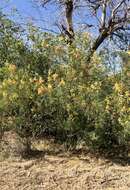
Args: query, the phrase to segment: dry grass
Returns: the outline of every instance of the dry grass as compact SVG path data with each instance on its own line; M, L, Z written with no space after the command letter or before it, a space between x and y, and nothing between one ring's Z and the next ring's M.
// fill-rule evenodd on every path
M17 156L12 159L12 157L8 157L8 159L1 160L0 165L0 189L3 190L82 190L129 190L130 188L130 166L128 160L124 160L117 158L112 160L99 157L96 158L93 154L82 152L77 154L73 154L68 152L64 152L63 147L52 143L46 140L34 144L35 148L39 149L39 151L33 151L33 154L29 157L25 159L21 158Z

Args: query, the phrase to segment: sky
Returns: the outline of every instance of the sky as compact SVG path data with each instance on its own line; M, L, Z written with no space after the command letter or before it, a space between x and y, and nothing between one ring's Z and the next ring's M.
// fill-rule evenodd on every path
M37 1L35 0L0 0L0 8L4 8L3 9L6 14L9 14L9 17L16 21L20 23L26 24L28 21L32 21L38 26L43 29L47 29L58 32L59 30L56 24L57 23L65 22L63 20L61 21L62 16L63 12L59 11L59 10L56 6L52 5L46 6L46 8L44 8L38 5L39 4L33 1ZM81 29L81 24L82 22L83 26L86 21L86 9L83 11L82 9L79 14L79 12L77 11L73 18L76 22L74 22L75 24L75 28L80 29ZM87 24L91 24L91 22L96 25L95 21L90 18L90 19L87 20ZM12 10L15 10L16 8L18 12L14 14ZM80 18L78 15L80 14Z
M56 30L55 21L57 20L58 16L58 11L55 11L55 10L54 6L49 6L45 8L41 7L36 3L32 0L0 0L0 8L5 12L3 13L8 14L10 18L20 23L22 23L24 24L30 21L33 21L34 23L42 28L47 29L52 29ZM14 11L17 10L17 13Z

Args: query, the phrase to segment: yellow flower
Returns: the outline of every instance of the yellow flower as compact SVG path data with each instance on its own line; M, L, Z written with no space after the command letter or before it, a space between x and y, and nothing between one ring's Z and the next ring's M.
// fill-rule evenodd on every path
M59 75L55 73L55 74L52 75L53 80L56 80L58 76Z
M74 57L77 59L81 57L81 54L79 50L76 50L75 54L74 52Z
M126 112L127 110L127 109L124 105L121 110L121 112Z
M22 79L20 80L21 84L25 85L23 84L25 84L25 81Z
M49 93L52 89L52 85L50 84L48 84L48 87Z
M47 91L47 89L46 88L41 86L42 87L39 87L37 91L38 93L38 95L42 95L46 93Z
M84 32L83 35L84 38L89 38L90 36L91 35L87 32Z
M2 86L5 87L7 84L7 80L5 80L2 82Z
M43 40L45 41L42 41L41 46L43 47L47 47L45 48L49 47L48 41L47 40Z
M34 79L30 78L29 81L29 82L33 83L31 82L34 82Z
M106 100L106 111L109 111L111 106L111 103L109 98L106 98L105 102Z
M129 121L125 121L125 123L127 126L130 122Z
M42 78L41 76L38 81L37 80L38 84L42 84L44 81Z
M116 82L114 88L116 92L120 92L122 89L122 88L121 84L120 84Z
M109 105L106 105L106 111L109 111L110 107Z
M128 91L125 92L126 97L129 97L130 96L130 92Z
M68 104L66 105L67 109L68 113L71 109L71 105L69 104Z
M14 80L12 80L12 84L16 84L16 81Z
M2 95L3 93L3 97L7 97L8 93L7 95L7 92L3 92Z
M96 90L98 88L93 84L92 83L90 87L92 90Z
M13 64L9 64L8 68L10 72L15 72L16 70L16 66Z
M64 86L65 84L65 82L62 78L59 84L59 86Z
M14 79L10 80L12 79L8 79L8 84L16 84L16 81Z

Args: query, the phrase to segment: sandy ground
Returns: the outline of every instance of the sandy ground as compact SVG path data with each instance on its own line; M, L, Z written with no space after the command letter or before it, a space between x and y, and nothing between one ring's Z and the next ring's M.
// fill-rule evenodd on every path
M0 189L3 190L114 190L130 190L130 167L128 164L120 165L122 164L103 159L96 159L90 156L82 156L61 154L57 155L45 154L46 155L41 155L37 158L23 159L8 159L0 162Z
M101 158L101 156L95 157L95 155L85 152L81 152L71 153L63 151L63 147L60 147L55 144L52 147L52 143L49 138L49 143L44 142L34 144L34 148L40 151L34 151L30 157L24 159L19 157L13 156L8 157L8 159L6 154L0 160L0 190L130 190L130 159L125 160L120 158L110 159ZM8 141L2 150L3 153L6 148L9 151L7 148L8 144L10 145L12 149L18 151L18 145L17 140L12 133L9 137L5 136Z

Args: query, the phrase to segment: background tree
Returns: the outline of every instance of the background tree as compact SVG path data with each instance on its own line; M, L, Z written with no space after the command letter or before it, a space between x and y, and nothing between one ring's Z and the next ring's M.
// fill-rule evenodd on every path
M66 22L66 26L61 25L62 31L66 34L69 39L71 43L74 38L74 29L73 25L77 21L73 19L74 12L78 9L84 8L84 12L86 12L87 16L85 21L86 23L87 28L96 28L96 32L97 36L93 41L89 49L89 52L87 56L87 60L85 61L89 62L91 57L94 53L105 40L109 37L113 39L115 38L113 37L117 37L126 42L127 43L129 39L130 35L129 31L130 29L130 1L128 0L61 0L57 1L47 0L37 0L42 4L40 5L45 6L50 3L53 3L60 6L60 10L64 9L65 13ZM87 23L89 20L89 24Z

